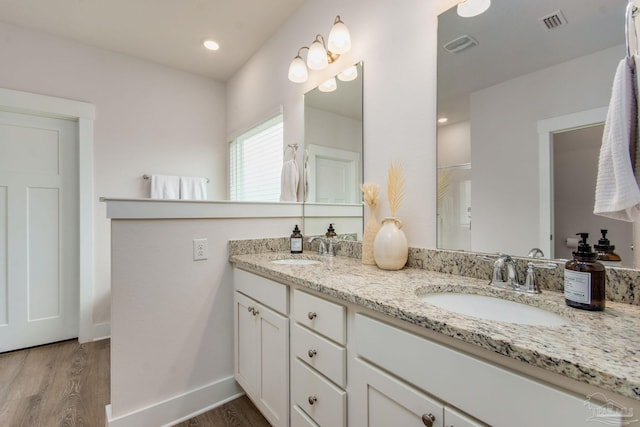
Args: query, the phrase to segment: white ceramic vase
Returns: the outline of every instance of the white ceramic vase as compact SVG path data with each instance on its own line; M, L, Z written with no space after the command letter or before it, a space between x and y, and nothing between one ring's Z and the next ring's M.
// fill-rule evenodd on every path
M362 264L369 265L375 265L376 263L374 257L374 241L380 228L376 215L376 206L369 206L369 217L365 225L364 229L362 247Z
M374 241L374 256L375 262L379 268L387 270L398 270L404 267L408 258L408 245L406 237L402 229L402 221L394 217L387 217L382 220L382 225Z

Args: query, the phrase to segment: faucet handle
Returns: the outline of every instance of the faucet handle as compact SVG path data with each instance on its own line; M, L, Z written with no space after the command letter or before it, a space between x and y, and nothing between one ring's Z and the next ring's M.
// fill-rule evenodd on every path
M554 263L539 263L527 262L527 269L525 279L524 288L523 290L528 293L540 293L542 292L539 286L537 278L535 271L536 268L547 269L555 269L558 265Z

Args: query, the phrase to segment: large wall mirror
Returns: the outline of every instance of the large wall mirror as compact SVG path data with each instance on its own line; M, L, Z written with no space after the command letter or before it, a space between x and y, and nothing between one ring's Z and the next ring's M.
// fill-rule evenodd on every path
M316 88L306 93L304 97L304 208L305 234L310 235L324 234L329 223L334 223L338 233L356 235L360 238L363 230L361 185L363 174L362 169L363 147L363 116L362 112L363 100L363 66L361 62L354 67L358 76L348 82L336 78L337 88L329 93Z
M493 0L488 11L473 18L460 18L454 8L440 15L438 21L438 248L494 253L500 252L523 256L536 246L551 258L570 258L576 232L590 232L590 244L597 243L601 229L609 229L608 236L626 265L632 264L631 224L593 215L596 173L603 126L616 67L625 54L625 10L628 0Z

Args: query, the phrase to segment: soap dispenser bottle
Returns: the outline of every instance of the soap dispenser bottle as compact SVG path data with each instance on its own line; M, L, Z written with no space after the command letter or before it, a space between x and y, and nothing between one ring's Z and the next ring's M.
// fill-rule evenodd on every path
M297 223L290 237L290 249L291 253L303 253L303 237L299 229Z
M568 261L565 265L564 276L564 292L566 304L572 307L586 310L601 311L605 309L605 281L606 279L605 268L601 263L597 262L597 253L592 251L591 246L587 243L588 233L576 233L582 238L578 245L577 251L573 252L573 260Z
M615 246L610 244L610 241L606 237L608 230L604 229L601 229L602 238L600 238L597 245L594 245L594 249L595 249L598 255L597 260L604 265L615 266L621 266L621 257L614 252Z
M337 236L337 235L334 228L332 223L331 223L325 234L325 237L328 238L332 238Z

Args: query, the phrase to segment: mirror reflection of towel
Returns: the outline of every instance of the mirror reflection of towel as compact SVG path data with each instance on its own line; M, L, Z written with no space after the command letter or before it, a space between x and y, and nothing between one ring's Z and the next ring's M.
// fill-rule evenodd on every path
M297 202L297 194L299 179L298 167L294 157L294 159L285 161L283 164L281 179L281 190L280 201L286 201Z
M157 199L180 199L180 179L178 176L160 175L151 175L151 184L150 197Z

